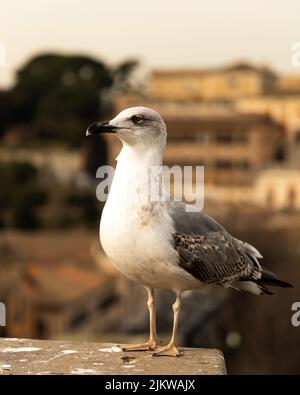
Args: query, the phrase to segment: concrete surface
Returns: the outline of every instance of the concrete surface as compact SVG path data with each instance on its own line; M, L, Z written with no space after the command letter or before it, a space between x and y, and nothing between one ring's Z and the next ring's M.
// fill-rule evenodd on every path
M18 374L27 375L140 375L153 375L161 374L168 375L196 375L215 374L219 375L226 374L225 364L223 355L219 350L209 349L183 348L184 354L181 358L161 357L152 357L151 352L123 352L116 345L96 343L42 340L0 338L0 375L14 375Z

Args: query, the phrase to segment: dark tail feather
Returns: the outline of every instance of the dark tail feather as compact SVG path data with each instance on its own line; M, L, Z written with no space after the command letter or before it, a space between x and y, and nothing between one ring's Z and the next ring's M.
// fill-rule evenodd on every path
M291 288L294 286L293 285L289 283L278 279L275 274L267 270L263 269L261 279L257 280L256 282L261 285L263 286L264 285L277 286L287 288Z
M257 283L256 281L248 280L241 280L237 282L236 282L231 285L232 288L249 293L256 295L260 295L265 294L270 295L274 295L274 293L262 284Z
M266 286L277 286L287 288L293 287L293 285L287 282L277 279L275 274L267 270L263 269L261 278L257 280L249 279L242 279L239 281L232 284L232 288L233 288L250 293L257 295L263 295L261 294L271 295L275 294Z
M258 282L258 285L263 294L270 295L274 295L274 292L272 291L264 285L263 284L259 284Z

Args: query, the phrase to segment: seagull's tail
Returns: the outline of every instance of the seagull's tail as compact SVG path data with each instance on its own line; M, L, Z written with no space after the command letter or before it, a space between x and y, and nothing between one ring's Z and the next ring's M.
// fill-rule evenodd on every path
M285 281L278 279L275 274L265 269L262 270L262 275L261 279L257 280L257 282L262 284L264 285L277 286L287 288L291 288L294 286L293 285Z
M267 294L268 295L275 295L267 286L275 286L287 288L291 288L294 286L287 282L281 280L277 278L275 274L267 270L263 269L261 278L256 280L246 279L241 280L233 284L233 288L247 292L257 295Z

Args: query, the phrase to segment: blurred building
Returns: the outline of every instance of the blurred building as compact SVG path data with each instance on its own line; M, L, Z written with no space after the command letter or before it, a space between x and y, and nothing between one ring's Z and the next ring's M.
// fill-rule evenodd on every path
M235 102L235 106L238 112L246 114L252 113L253 114L269 115L274 121L279 122L286 128L286 140L292 145L299 142L300 138L300 87L298 92L284 94L279 91L275 94L264 96L259 96L248 98L241 98Z
M82 156L78 150L68 150L56 147L33 149L35 148L21 147L14 147L14 149L10 149L0 148L0 163L29 163L31 164L44 174L44 177L49 176L60 182L61 184L65 185L76 179L82 170L83 166L83 161Z
M70 264L65 264L53 267L39 264L30 264L12 281L4 296L7 309L7 325L5 329L5 335L11 337L54 338L52 337L70 333L77 334L85 330L91 333L99 333L107 331L113 327L119 319L120 310L119 295L116 282L111 277L105 276L96 271L85 270Z
M242 97L256 96L272 93L276 88L277 76L272 71L265 67L257 67L244 63L239 63L228 67L205 70L155 70L152 74L149 91L151 96L156 100L187 101L200 101L233 100Z
M168 142L164 160L167 165L205 165L205 199L215 199L229 203L247 203L266 208L280 209L287 208L300 209L299 182L298 172L300 168L300 78L277 75L266 67L258 67L243 63L239 63L228 67L206 70L154 70L150 77L148 87L143 94L120 96L115 99L116 113L129 106L143 105L155 108L163 117L168 127ZM108 136L108 160L112 165L121 145ZM280 203L270 205L271 193L280 189Z
M235 113L193 116L175 116L165 118L167 124L169 136L165 157L165 163L171 166L176 165L205 165L205 182L207 186L212 185L250 185L254 180L259 170L277 159L283 132L282 128L268 117L253 115L242 115Z
M296 210L300 210L300 173L299 169L285 168L275 168L262 171L257 178L254 190L255 194L255 200L261 205L271 209L280 210L285 209Z

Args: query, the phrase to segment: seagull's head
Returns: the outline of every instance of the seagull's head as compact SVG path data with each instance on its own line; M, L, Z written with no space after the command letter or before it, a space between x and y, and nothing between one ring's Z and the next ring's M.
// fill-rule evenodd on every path
M89 126L86 132L86 136L104 133L112 133L119 137L123 144L129 145L133 147L147 148L148 147L157 147L164 148L166 140L166 126L161 116L155 111L149 108L143 107L133 107L124 110L117 115L116 117L109 121L103 122L96 122Z

